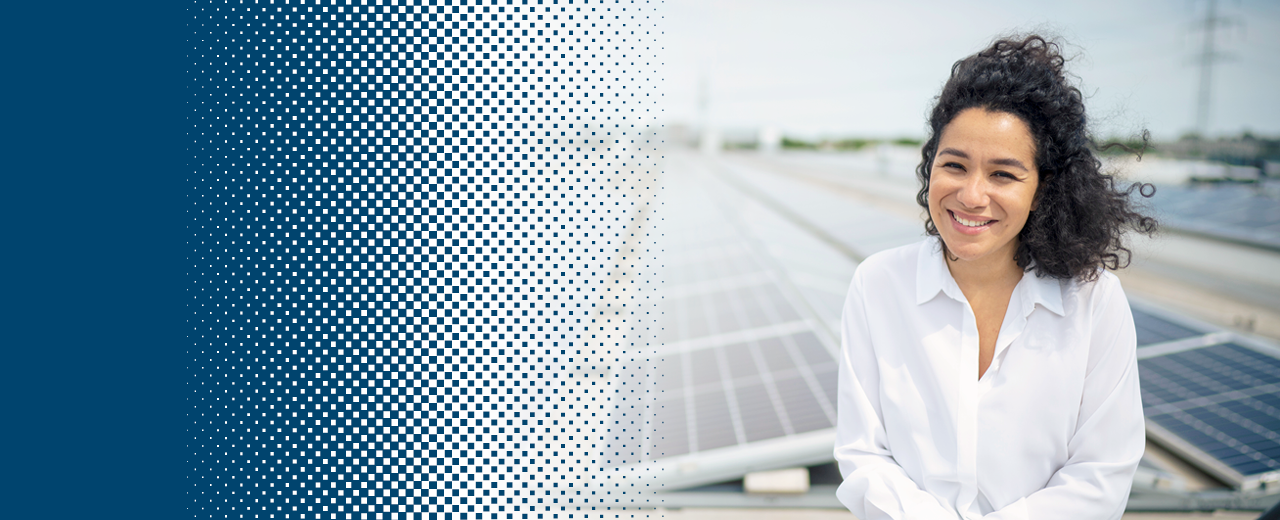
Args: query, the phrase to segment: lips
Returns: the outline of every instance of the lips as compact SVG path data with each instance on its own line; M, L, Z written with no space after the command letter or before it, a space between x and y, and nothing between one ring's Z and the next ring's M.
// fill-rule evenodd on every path
M956 214L955 211L947 210L947 214L951 214L951 219L967 228L979 228L991 223L995 223L996 219L985 219L975 218L972 215Z
M992 219L987 220L977 216L964 214L959 214L955 211L947 210L950 217L951 227L955 232L961 235L972 236L980 235L990 229L993 224L1000 221Z
M976 219L966 218L955 212L950 210L947 211L955 221L966 227L975 228L984 226L994 222L997 220L991 219Z

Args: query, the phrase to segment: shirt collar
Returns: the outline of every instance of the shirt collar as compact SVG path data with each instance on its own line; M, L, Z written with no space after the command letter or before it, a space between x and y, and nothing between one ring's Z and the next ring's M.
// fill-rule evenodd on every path
M942 256L941 240L937 237L929 237L922 245L918 256L916 282L916 305L921 305L935 298L940 291L958 301L966 301L950 273ZM1050 277L1038 277L1028 271L1015 289L1015 295L1021 294L1020 300L1024 303L1024 313L1028 315L1037 303L1048 310L1060 316L1064 316L1062 297L1063 286L1058 279Z
M921 305L933 299L939 292L944 291L944 284L956 285L947 268L942 256L940 239L935 236L931 236L922 243L918 256L916 282L916 295L917 305ZM948 295L952 294L948 290Z
M1026 302L1025 313L1029 314L1036 304L1040 305L1059 316L1066 316L1063 308L1062 293L1064 289L1062 281L1052 277L1040 277L1031 272L1026 272L1020 285L1026 285L1023 295L1024 302Z

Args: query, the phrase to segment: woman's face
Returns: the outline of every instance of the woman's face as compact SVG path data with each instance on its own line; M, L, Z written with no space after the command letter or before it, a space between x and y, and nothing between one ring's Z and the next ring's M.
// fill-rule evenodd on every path
M942 130L930 174L928 201L932 219L951 254L963 261L1012 259L1018 246L1017 237L1034 207L1039 178L1035 163L1035 144L1028 127L1018 116L972 107L961 112Z

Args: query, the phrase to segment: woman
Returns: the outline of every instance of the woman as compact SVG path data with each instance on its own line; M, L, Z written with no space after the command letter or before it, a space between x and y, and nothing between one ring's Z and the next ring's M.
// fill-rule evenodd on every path
M1117 191L1112 178L1102 173L1088 137L1081 93L1065 79L1058 46L1038 36L1000 40L984 51L956 63L930 117L931 136L923 148L918 203L927 210L926 241L872 255L857 268L843 312L836 457L844 479L837 496L859 519L1120 519L1135 470L1144 450L1144 425L1139 391L1135 331L1128 303L1115 276L1105 270L1127 265L1129 252L1121 243L1122 231L1132 228L1150 235L1156 222L1136 212L1129 196L1139 186Z

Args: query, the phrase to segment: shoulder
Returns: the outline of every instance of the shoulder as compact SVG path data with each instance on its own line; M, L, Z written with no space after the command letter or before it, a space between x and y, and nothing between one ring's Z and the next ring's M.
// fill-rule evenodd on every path
M930 255L930 247L934 247L935 241L926 239L919 242L874 253L862 261L856 269L849 290L849 295L860 294L881 294L891 293L914 294L915 281L921 255Z
M1101 360L1116 355L1132 356L1136 350L1136 333L1133 315L1119 279L1113 273L1103 270L1096 280L1085 282L1076 281L1064 282L1064 303L1069 323L1089 338L1088 371L1092 371Z
M1075 279L1062 281L1064 305L1068 310L1093 315L1118 312L1129 313L1129 305L1118 277L1112 272L1102 269L1096 280L1084 282Z
M874 253L862 261L858 266L855 272L855 278L865 279L897 275L905 273L913 276L916 271L920 254L929 254L929 247L934 247L935 241L926 239L918 242Z

